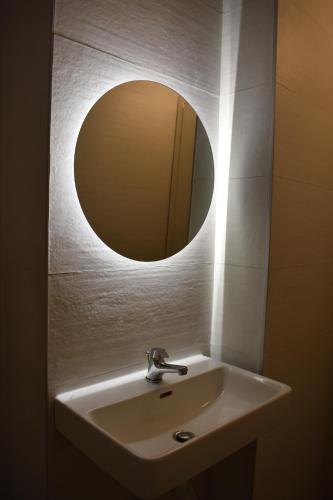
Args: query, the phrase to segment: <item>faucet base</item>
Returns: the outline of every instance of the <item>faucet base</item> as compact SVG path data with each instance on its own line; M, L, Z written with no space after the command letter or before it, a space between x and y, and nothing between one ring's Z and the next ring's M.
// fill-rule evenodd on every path
M154 378L155 379L151 378L148 378L146 375L146 380L151 383L158 383L162 381L162 377Z

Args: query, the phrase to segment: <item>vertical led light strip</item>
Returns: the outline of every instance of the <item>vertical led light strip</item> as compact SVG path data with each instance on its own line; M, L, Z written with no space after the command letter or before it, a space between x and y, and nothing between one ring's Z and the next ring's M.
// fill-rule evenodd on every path
M220 87L219 122L215 196L215 234L213 294L211 333L211 355L220 357L223 340L224 290L226 237L227 223L228 188L232 141L234 106L237 76L242 9L238 8L222 15L222 35L221 58Z

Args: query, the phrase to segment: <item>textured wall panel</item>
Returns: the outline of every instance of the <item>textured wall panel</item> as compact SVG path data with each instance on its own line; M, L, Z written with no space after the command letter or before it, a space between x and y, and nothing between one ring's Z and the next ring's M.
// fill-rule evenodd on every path
M222 319L221 330L217 332L216 350L229 361L249 368L260 369L266 282L267 215L271 164L272 83L274 36L274 0L229 1L209 0L138 0L56 0L56 12L51 125L51 169L49 295L49 375L51 392L77 385L116 369L131 370L141 365L146 346L156 342L166 347L172 354L197 352L210 341L210 331L213 278L222 262L214 263L214 206L201 232L185 250L164 262L149 264L130 261L115 254L96 237L83 216L75 191L73 164L76 138L85 115L97 99L114 85L133 79L152 79L168 85L184 96L196 110L207 129L217 159L218 145L221 39L221 22L223 16L222 71L222 91L234 108L234 121L232 126L231 171L227 251L231 265L225 269L225 293L220 307ZM86 484L95 485L93 469L86 462ZM64 445L64 456L70 457L70 448Z
M225 259L227 264L249 267L264 268L267 261L267 256L269 244L270 204L269 191L270 193L270 183L268 179L263 177L258 178L238 179L231 179L229 182L229 190L227 224L226 247L226 255Z
M207 92L173 79L166 77L56 35L54 51L51 138L50 256L49 264L50 280L49 298L50 337L50 371L52 381L59 387L65 388L67 384L79 383L80 379L143 362L144 349L157 341L169 348L172 353L200 351L209 341L210 333L214 238L214 212L213 207L203 228L189 246L177 255L159 263L144 263L131 261L116 254L101 242L87 223L79 205L74 182L74 155L76 139L83 119L94 102L111 87L125 81L135 79L152 79L168 85L184 96L196 109L207 129L216 157L218 120L218 98Z
M55 34L52 96L51 141L49 284L49 386L51 394L97 379L119 369L127 372L146 365L145 350L154 344L165 345L171 356L201 352L209 343L210 333L214 253L214 206L202 229L188 247L177 255L157 263L135 262L119 256L101 242L85 220L77 198L74 180L74 157L76 138L85 116L97 99L112 87L128 80L150 79L166 84L184 96L198 113L208 132L216 159L218 130L218 96L211 92L217 92L219 83L220 15L213 7L196 1L193 12L185 18L183 14L188 2L77 2L57 1L57 31L71 39ZM94 467L85 457L75 455L74 450L56 436L51 436L52 450L50 489L52 498L72 498L71 491L80 492L80 497L88 498L92 490L102 498L108 498L110 491L119 498L128 498L127 492ZM61 464L69 462L74 452L74 475L69 478ZM85 481L81 482L78 471L85 469Z
M229 176L231 179L238 178L261 177L271 178L272 153L273 147L273 133L274 91L272 83L249 88L235 93L231 98L233 102L232 135L231 147L230 170Z
M77 270L91 270L99 268L131 268L148 269L147 264L134 262L118 256L102 243L92 230L85 218L77 197L74 179L74 156L77 137L84 118L97 99L112 87L125 81L136 79L153 79L170 86L185 97L199 114L209 135L216 158L218 118L218 98L198 89L144 70L108 55L56 36L55 38L53 80L51 137L51 167L50 254L49 273L70 272ZM191 245L178 255L167 261L162 265L169 265L170 261L184 262L213 261L213 210L211 210L206 223Z
M219 94L220 37L221 29L221 15L214 7L199 0L100 0L97 5L95 0L57 0L56 9L55 32L131 62L171 76L214 93Z
M264 84L273 84L274 58L274 44L275 4L274 0L241 1L239 7L226 12L223 16L223 22L221 56L221 93L228 93Z
M72 385L82 385L87 378L127 367L129 371L146 365L145 351L154 345L163 345L172 357L184 351L188 354L201 352L204 344L209 341L211 313L211 294L212 264L202 265L174 266L163 268L156 266L145 272L136 269L78 273L51 276L49 284L50 290L50 329L52 333L52 369L58 390Z
M222 357L225 362L237 365L249 370L260 371L262 364L263 340L263 332L265 321L265 313L267 278L267 268L255 268L227 265L224 270L222 265L221 274L224 280L224 295L219 305L221 317L222 335L215 338L211 346L211 351L214 357Z
M225 249L224 247L225 267L217 265L215 274L222 283L214 286L220 291L215 296L212 353L227 361L255 371L262 370L262 356L264 337L270 220L274 106L275 23L275 0L223 1L221 63L221 119L225 108L229 116L226 128L230 138L230 164ZM217 227L221 224L217 215Z

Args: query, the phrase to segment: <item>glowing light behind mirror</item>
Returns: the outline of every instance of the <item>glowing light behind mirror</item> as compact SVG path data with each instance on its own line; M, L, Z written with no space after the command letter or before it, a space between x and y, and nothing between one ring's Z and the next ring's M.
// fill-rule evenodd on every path
M113 268L140 269L144 272L160 269L167 269L173 262L182 268L185 278L188 274L189 280L192 273L192 267L185 264L197 261L198 249L198 241L204 232L204 226L191 243L177 254L163 261L147 262L133 261L114 252L94 233L82 212L76 191L74 179L74 157L77 138L84 118L96 101L112 87L132 80L143 79L149 80L149 72L131 71L122 69L116 72L105 72L105 61L87 60L90 70L85 76L85 85L79 83L79 87L73 87L73 82L69 79L70 91L59 89L58 96L54 86L52 109L51 134L52 141L51 156L52 165L50 176L52 194L51 199L50 216L54 218L54 212L61 206L65 207L70 227L75 227L75 234L65 233L65 238L73 238L73 248L80 250L79 242L83 240L89 268ZM222 314L224 286L224 262L228 180L230 156L233 104L231 99L227 108L221 98L219 114L219 137L214 140L214 120L207 123L203 115L201 118L204 125L213 141L213 151L215 163L215 180L214 195L212 204L215 210L215 255L211 342L220 344L222 340ZM235 52L235 48L224 43L224 60L221 67L221 82L225 82L227 71ZM55 249L60 244L52 239L57 237L52 225L62 223L61 219L55 217L55 222L51 221L50 230L51 249ZM57 250L53 250L50 258L51 272L57 267ZM189 102L193 103L192 89L188 95L181 84L181 92ZM229 88L234 90L236 77L229 77ZM179 85L168 80L168 86L179 92ZM154 80L159 81L159 77L154 74ZM70 95L64 103L66 92ZM61 46L58 57L62 58ZM58 61L58 72L62 63ZM80 60L84 67L86 60ZM224 117L227 109L228 119ZM101 74L104 78L95 78ZM162 84L166 78L160 78ZM61 174L61 181L56 179ZM203 226L208 224L207 218ZM209 219L213 216L212 209ZM63 228L58 233L64 233Z
M92 261L98 256L98 260L104 262L105 267L114 264L123 265L126 260L126 268L136 267L140 264L145 265L147 263L140 263L129 260L111 250L92 230L82 211L75 186L74 171L74 158L77 139L79 132L86 115L97 100L110 89L110 82L101 80L97 85L89 85L89 93L85 92L84 99L81 92L73 92L68 103L69 110L67 117L64 104L52 103L54 109L60 108L60 116L54 117L51 121L51 136L52 140L51 155L51 163L50 184L53 194L50 198L50 234L51 248L57 248L57 242L53 242L57 232L51 230L53 224L52 217L56 210L59 203L57 199L61 197L61 203L67 210L67 221L70 226L75 228L72 238L76 240L85 242L85 251L89 254ZM122 78L114 81L114 87L133 79L137 75L127 74ZM61 180L58 182L59 170L58 163L66 164L66 168L61 168ZM100 68L96 67L97 75ZM61 93L57 99L62 99Z
M176 265L181 272L183 281L190 282L193 274L193 264L197 262L207 235L211 241L213 237L211 230L214 205L227 186L227 176L221 177L215 190L211 211L202 228L189 245L178 253L162 261L148 262L133 261L114 252L100 240L91 228L82 212L76 191L74 179L74 157L76 142L83 120L95 102L112 87L128 81L140 79L150 79L148 71L124 70L124 63L120 70L106 70L104 58L88 57L79 53L78 62L84 73L84 78L75 79L75 86L71 79L62 75L56 78L52 99L51 144L50 205L50 273L76 269L120 269L145 273L152 271L161 273L161 278L167 274L170 266ZM186 90L186 84L174 82L167 77L167 85L179 92L197 109L202 109L202 114L198 113L212 141L215 164L217 175L221 164L217 157L217 139L215 135L214 100L208 101L202 106L200 92L192 89ZM214 299L216 299L216 285L220 282L216 278L219 268L218 256L224 240L222 227L226 212L220 202L216 220L215 255L218 263L215 267L214 288ZM59 39L56 44L57 72L61 74L63 54L63 41ZM153 79L162 83L166 81L165 77L159 77L154 74ZM219 155L223 147L223 138L219 134ZM59 236L69 240L69 251ZM65 214L56 215L60 207ZM208 273L206 266L202 272ZM63 258L64 249L67 252ZM71 256L75 255L75 262ZM215 305L219 302L214 300Z
M105 75L101 80L96 77L104 71L104 62L86 60L78 61L81 65L89 64L90 70L84 81L78 81L76 87L70 82L64 84L56 82L53 93L51 129L51 162L50 185L51 192L50 201L50 272L57 272L59 265L64 269L64 259L61 255L66 251L65 269L71 269L79 264L80 268L89 269L118 268L150 270L155 269L166 270L173 261L181 268L184 276L190 278L192 269L186 264L197 261L199 240L201 249L204 241L208 251L211 244L212 209L199 233L193 238L192 243L176 254L162 261L150 262L133 261L112 251L92 230L81 209L74 182L74 157L77 138L83 121L93 104L111 88L129 81L141 79L149 80L149 72L140 73L137 69L132 73L121 68L121 76L116 79L114 73ZM202 122L213 142L213 155L216 162L216 139L214 140L214 127L215 115L214 99L208 99L208 106L202 104L201 92L186 91L186 84L174 82L168 78L167 85L172 89L183 94L196 110L195 102L203 111L203 116L198 113ZM59 241L58 233L71 242L68 248ZM154 81L164 83L166 78L159 79L154 73ZM73 252L79 252L79 260L72 258ZM65 211L65 215L59 214L59 205ZM62 57L60 45L58 57ZM212 208L214 206L214 196L213 194ZM62 62L56 64L61 67ZM68 84L72 85L68 91Z
M135 80L113 88L106 93L94 104L85 118L78 137L75 154L75 182L82 210L91 226L101 240L118 253L132 259L142 261L157 261L177 253L190 242L200 229L207 215L211 201L214 181L214 167L210 143L205 129L196 112L182 96L165 85L145 80Z
M117 357L119 343L117 335L125 334L127 321L126 313L131 311L131 292L137 282L142 282L142 296L146 295L147 287L154 287L163 298L158 308L142 299L138 313L138 325L141 329L129 356L128 364L138 362L141 352L133 357L141 338L157 338L161 344L170 338L171 350L177 348L188 353L201 352L201 345L209 343L210 329L214 234L214 211L211 210L201 230L188 246L168 259L149 263L130 260L114 252L98 238L90 226L81 210L74 183L74 156L77 137L84 118L95 102L112 87L128 81L140 79L152 79L166 84L184 96L197 112L205 127L212 143L215 163L217 159L217 122L218 114L217 97L183 82L118 61L111 56L55 36L52 97L51 138L49 263L50 283L58 288L51 288L50 319L52 382L61 390L77 384L78 377L90 377L117 368L116 364L108 359L108 350L116 346L113 358ZM67 297L82 300L84 316L79 319L82 308L64 304L68 330L61 334L56 325L58 303ZM117 311L117 295L112 287L113 276L117 282L120 275L122 288L129 296L124 293L124 308ZM93 336L83 328L79 338L76 327L80 320L83 325L87 316L89 320L87 329L92 327L96 341L92 343ZM166 323L176 316L177 321L171 325L172 339ZM159 312L164 306L166 314L161 318ZM116 317L115 335L111 319ZM144 323L150 328L145 332L141 330ZM176 340L177 330L180 330L180 341ZM80 287L83 279L88 286ZM179 297L178 305L174 301L174 296ZM196 324L191 318L191 310L196 320ZM78 349L78 342L82 342L82 349ZM114 304L113 311L107 304ZM108 300L100 300L104 295Z

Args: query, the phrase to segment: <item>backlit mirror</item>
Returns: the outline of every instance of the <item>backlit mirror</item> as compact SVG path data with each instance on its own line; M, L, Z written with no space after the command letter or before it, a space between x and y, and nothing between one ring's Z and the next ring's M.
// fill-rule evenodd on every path
M166 258L178 252L192 240L204 222L211 202L214 180L214 171L212 151L206 131L192 107L178 94L166 86L150 81L133 81L115 87L101 97L90 110L83 123L78 137L75 154L75 183L81 207L89 223L100 239L116 252L131 259L142 261L154 261Z

